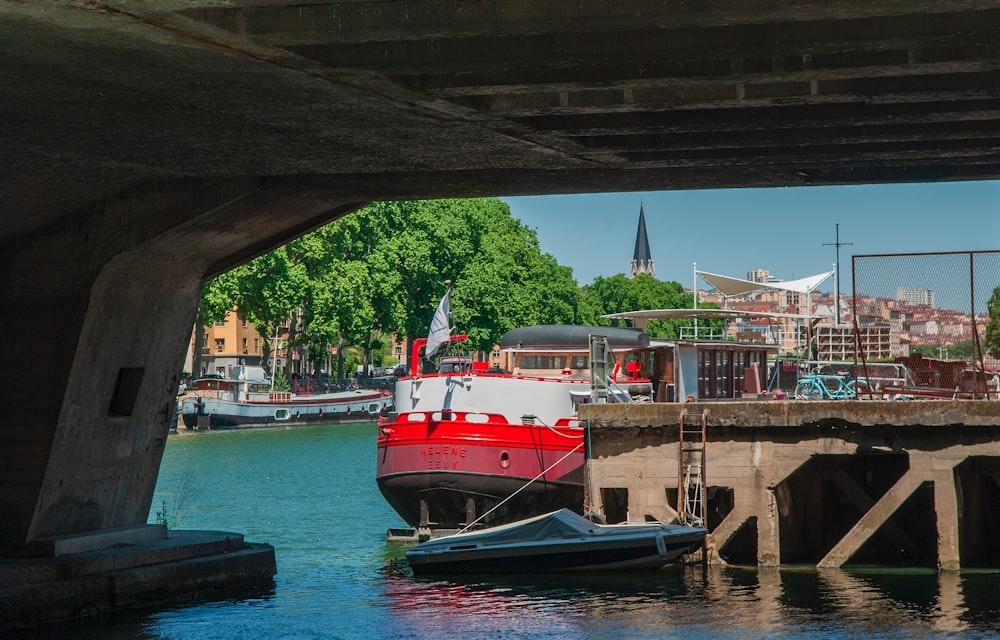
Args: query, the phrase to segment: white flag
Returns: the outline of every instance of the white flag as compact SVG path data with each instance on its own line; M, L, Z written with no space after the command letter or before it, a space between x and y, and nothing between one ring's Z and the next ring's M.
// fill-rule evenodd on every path
M449 321L450 309L450 288L440 302L431 322L425 350L425 358L431 358L440 348L440 347L448 342L450 337L450 325Z

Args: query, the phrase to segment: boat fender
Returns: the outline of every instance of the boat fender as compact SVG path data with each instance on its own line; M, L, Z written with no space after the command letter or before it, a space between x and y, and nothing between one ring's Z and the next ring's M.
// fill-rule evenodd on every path
M666 544L664 536L662 533L656 534L656 544L659 555L666 558L667 553Z
M584 516L586 518L592 522L599 524L607 524L606 518L593 508L589 507L585 509Z

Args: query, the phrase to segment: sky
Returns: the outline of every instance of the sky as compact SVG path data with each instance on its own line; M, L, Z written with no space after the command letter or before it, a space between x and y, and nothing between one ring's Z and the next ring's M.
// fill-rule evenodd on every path
M596 277L627 273L634 250L640 204L643 209L657 280L677 281L689 289L693 282L693 262L702 271L741 278L754 268L768 269L773 276L789 281L833 270L837 257L836 243L839 223L841 292L850 293L852 256L893 253L1000 250L1000 180L943 183L611 193L500 198L509 205L512 216L537 232L542 251L553 255L560 264L571 267L578 284L588 284ZM833 277L818 289L833 292ZM698 289L708 286L699 278Z

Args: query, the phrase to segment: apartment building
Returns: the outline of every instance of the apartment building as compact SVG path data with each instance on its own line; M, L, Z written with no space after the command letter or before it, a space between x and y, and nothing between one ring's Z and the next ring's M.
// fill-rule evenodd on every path
M196 328L192 332L185 364L185 372L191 372L196 377L207 375L219 375L227 377L234 366L247 365L262 365L263 344L255 326L246 317L235 308L227 313L225 320L204 327L201 358L201 372L194 372L194 356L197 339ZM279 357L285 356L279 351Z

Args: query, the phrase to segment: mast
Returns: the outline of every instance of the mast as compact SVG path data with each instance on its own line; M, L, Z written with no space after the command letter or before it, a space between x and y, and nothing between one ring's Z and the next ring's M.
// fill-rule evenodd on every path
M839 239L839 223L835 223L835 243L824 243L824 246L835 246L836 250L835 277L835 324L839 326L841 322L840 313L840 270L839 265L840 261L839 257L840 247L854 244L852 243L841 243Z

